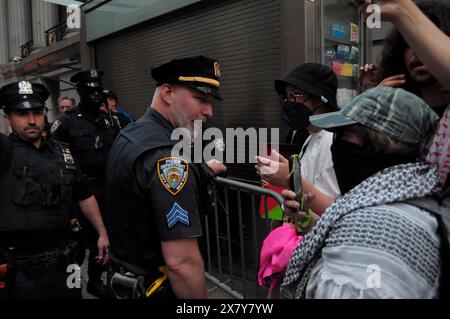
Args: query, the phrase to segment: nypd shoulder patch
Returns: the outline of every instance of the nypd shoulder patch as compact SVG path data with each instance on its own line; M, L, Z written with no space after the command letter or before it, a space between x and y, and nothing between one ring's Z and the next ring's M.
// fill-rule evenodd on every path
M188 226L190 225L189 214L188 212L181 207L178 203L174 203L174 204L170 211L167 215L167 224L169 229L170 229L180 222L181 223Z
M50 132L50 134L52 134L60 127L61 123L61 121L60 120L56 120L51 127Z
M157 164L158 176L161 182L166 189L173 195L175 195L179 193L185 185L188 179L188 174L189 166L186 160L176 157L166 157L158 160Z

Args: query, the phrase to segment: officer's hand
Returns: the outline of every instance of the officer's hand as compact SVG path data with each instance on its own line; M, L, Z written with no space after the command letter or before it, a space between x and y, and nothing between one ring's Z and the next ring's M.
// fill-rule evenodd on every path
M97 263L101 263L103 266L109 259L109 247L110 245L109 240L107 235L100 235L97 243L98 251L98 256L95 257L97 262Z
M289 187L289 161L275 150L273 149L269 157L260 156L256 156L257 163L255 166L258 175L264 180L276 186L283 187Z
M214 175L218 175L226 172L227 171L227 167L224 164L217 160L213 159L207 162L207 164L209 167L214 173Z

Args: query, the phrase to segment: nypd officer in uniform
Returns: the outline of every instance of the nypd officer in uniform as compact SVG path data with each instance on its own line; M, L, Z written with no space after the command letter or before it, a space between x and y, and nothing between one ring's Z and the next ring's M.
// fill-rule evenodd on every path
M200 120L204 122L212 116L214 99L222 100L218 91L219 87L220 67L218 62L203 56L196 56L172 61L152 69L152 75L157 85L151 105L140 119L123 129L116 140L109 155L107 169L107 201L108 209L104 219L111 238L112 257L111 262L113 276L111 285L113 292L122 291L120 282L124 275L135 279L142 284L141 291L125 293L126 297L138 298L146 296L150 298L171 297L184 298L206 298L206 290L203 261L199 249L197 238L202 235L201 222L202 206L205 181L210 177L225 170L225 166L217 161L210 166L190 163L185 159L171 154L172 146L179 141L171 141L171 133L176 128L184 128L195 135L194 120ZM166 288L144 291L154 282L158 283L167 276Z
M103 90L103 94L105 101L105 106L102 110L108 114L112 120L117 122L117 123L121 129L127 126L131 122L133 121L129 114L122 109L119 110L117 103L117 95L110 90Z
M74 75L70 80L75 83L81 100L77 107L67 110L53 125L50 132L52 139L68 143L80 165L83 173L87 177L93 193L100 207L100 211L104 214L104 181L106 161L110 148L120 130L118 123L112 120L108 115L100 111L104 98L102 92L101 80L102 72L95 69L82 71ZM99 297L107 298L107 290L101 279L101 273L107 269L96 263L93 252L95 248L95 234L92 228L86 225L86 221L82 219L83 236L90 252L89 256L88 271L89 280L87 288L88 292Z
M97 203L80 171L70 150L66 144L54 141L48 143L41 137L45 126L44 111L44 103L50 94L43 85L22 81L3 86L0 90L0 104L4 110L8 124L12 132L10 136L0 135L0 161L0 234L0 295L9 298L81 298L81 290L76 282L71 290L67 284L70 273L66 273L67 265L74 263L76 248L67 239L69 232L69 206L73 200L78 202L82 212L94 226L98 234L98 261L104 264L108 257L109 242Z

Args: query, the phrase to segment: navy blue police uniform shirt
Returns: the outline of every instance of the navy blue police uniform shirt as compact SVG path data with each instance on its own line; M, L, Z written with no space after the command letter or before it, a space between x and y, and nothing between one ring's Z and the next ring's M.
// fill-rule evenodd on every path
M161 241L167 241L202 236L202 230L200 216L200 194L201 188L199 170L198 164L189 163L181 157L171 157L172 147L163 147L144 153L136 162L134 167L136 180L139 187L147 194L151 207L147 207L151 214L151 218L154 223L158 236ZM169 135L174 128L164 117L154 110L150 110L148 115L155 118L160 122Z
M31 143L25 141L18 137L14 133L9 136L0 135L0 144L1 158L0 164L3 168L0 172L5 172L11 165L10 161L12 157L13 148L18 145L26 145L29 150L27 158L22 158L22 160L31 163L27 166L32 167L32 162L55 161L57 157L55 149L51 142L43 141L39 148L35 148ZM76 202L84 200L92 196L92 192L90 190L89 184L87 180L83 175L77 162L74 161L75 178L72 187L72 200L76 201Z

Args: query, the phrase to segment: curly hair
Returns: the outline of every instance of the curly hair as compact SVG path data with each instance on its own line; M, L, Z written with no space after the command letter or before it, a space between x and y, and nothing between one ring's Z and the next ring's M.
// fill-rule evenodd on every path
M405 74L406 78L406 83L402 88L411 92L417 95L420 93L419 88L411 79L407 70L404 60L404 52L409 46L399 31L395 29L385 38L380 61L376 76L377 83L388 77L399 74ZM427 2L417 5L420 9L441 31L450 36L450 6L440 3Z

